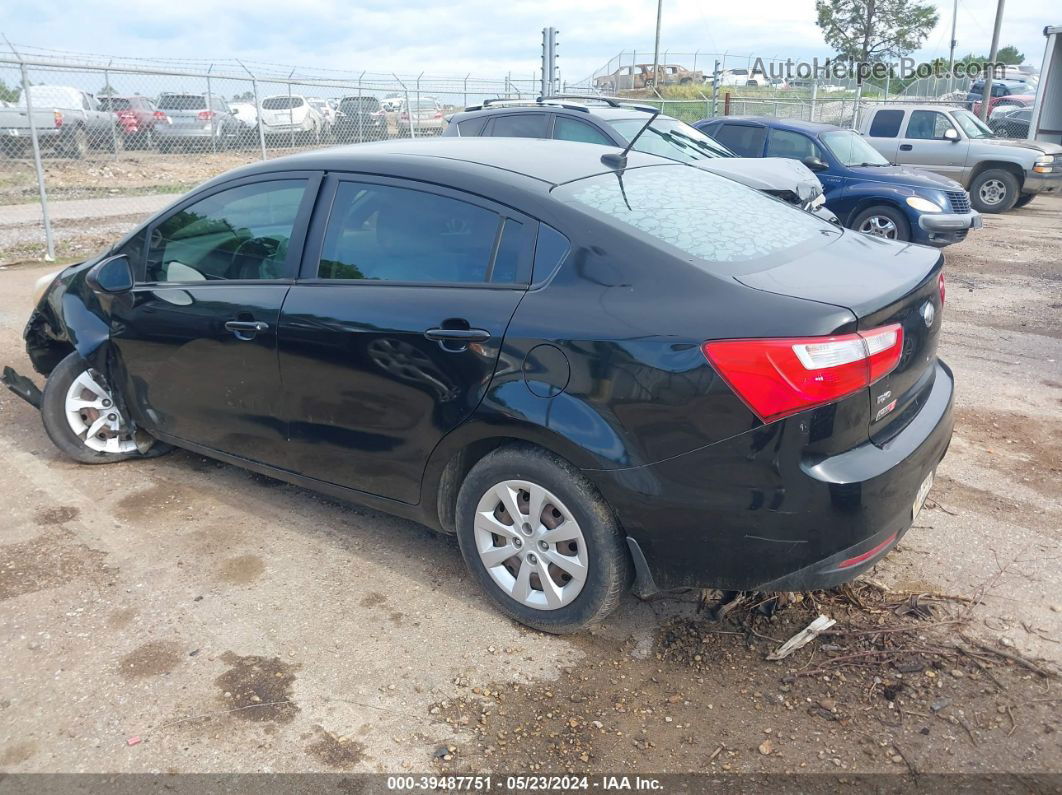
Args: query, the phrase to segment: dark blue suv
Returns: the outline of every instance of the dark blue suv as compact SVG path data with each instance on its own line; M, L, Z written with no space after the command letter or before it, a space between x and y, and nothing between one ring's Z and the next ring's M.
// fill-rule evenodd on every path
M885 238L926 244L940 247L963 240L969 229L982 226L980 214L972 210L967 192L956 181L927 171L892 165L855 131L828 124L757 117L724 117L698 121L694 126L742 157L781 157L799 160L815 172L823 186L827 206L846 227Z

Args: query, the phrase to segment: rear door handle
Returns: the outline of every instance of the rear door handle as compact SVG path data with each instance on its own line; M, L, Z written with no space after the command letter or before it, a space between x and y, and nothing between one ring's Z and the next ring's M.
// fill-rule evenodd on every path
M463 329L433 328L425 331L424 336L430 340L443 342L450 341L455 341L467 343L472 342L484 342L490 339L490 333L483 329Z
M898 148L902 151L912 151L913 147L912 145L908 144L901 144Z
M269 325L261 321L226 321L224 325L226 330L231 331L239 340L252 340L256 334L269 330Z

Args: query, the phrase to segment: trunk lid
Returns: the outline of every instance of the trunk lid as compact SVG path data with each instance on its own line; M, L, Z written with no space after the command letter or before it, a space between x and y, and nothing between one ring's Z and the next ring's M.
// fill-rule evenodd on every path
M735 276L740 283L761 290L847 308L856 316L859 331L899 323L903 329L903 350L899 364L890 374L870 386L865 395L870 404L868 433L875 444L883 445L903 429L918 412L932 385L942 309L938 278L945 260L939 251L921 246L897 243L847 231L833 243L772 267Z

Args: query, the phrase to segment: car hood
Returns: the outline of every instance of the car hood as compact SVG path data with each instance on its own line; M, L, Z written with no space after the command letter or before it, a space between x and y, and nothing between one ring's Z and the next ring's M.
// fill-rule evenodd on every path
M1032 150L1044 154L1057 155L1062 154L1062 145L1043 141L1016 140L1008 139L976 139L973 143Z
M795 160L783 158L733 158L725 157L696 161L695 165L703 169L761 191L793 191L803 204L823 193L822 186L815 174L802 163Z
M896 165L889 166L850 167L848 169L853 175L873 181L924 188L928 188L940 190L959 190L963 187L957 182L948 177L922 169Z

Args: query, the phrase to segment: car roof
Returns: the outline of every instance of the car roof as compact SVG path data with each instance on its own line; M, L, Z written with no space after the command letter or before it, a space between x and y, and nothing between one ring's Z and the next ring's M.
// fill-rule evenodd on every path
M484 115L507 115L515 113L539 112L553 112L580 118L589 118L593 117L605 122L626 119L637 118L648 120L648 113L633 106L613 107L605 104L597 105L586 104L567 100L559 100L523 105L512 104L510 105L502 104L466 110L453 114L453 121L460 121ZM663 119L673 118L662 113L657 116Z
M467 174L469 166L483 166L498 170L498 179L505 179L503 171L531 178L552 186L611 171L600 161L603 154L616 152L618 148L586 143L524 138L455 137L400 139L329 148L256 163L241 169L240 174L244 176L279 170L359 170L363 168L379 168L380 159L393 159L415 164L415 158L431 158L435 167ZM628 168L655 165L675 165L674 161L632 150L628 155Z

